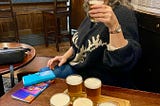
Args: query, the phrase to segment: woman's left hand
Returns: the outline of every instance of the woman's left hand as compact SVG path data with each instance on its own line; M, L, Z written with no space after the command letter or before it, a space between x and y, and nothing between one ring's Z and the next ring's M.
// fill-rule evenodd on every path
M119 23L118 20L111 7L107 5L103 4L102 5L94 4L96 5L92 5L90 8L89 15L94 18L96 22L102 22L110 29L108 30L112 30L111 31L115 29Z

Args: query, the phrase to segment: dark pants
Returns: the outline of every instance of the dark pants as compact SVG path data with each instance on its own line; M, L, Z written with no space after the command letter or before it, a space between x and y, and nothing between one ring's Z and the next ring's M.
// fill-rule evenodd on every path
M68 75L75 74L75 72L71 67L69 64L65 64L67 65L63 65L60 67L56 66L54 70L53 71L57 79L58 78L66 78ZM41 71L45 71L50 70L49 67L44 67L39 70Z

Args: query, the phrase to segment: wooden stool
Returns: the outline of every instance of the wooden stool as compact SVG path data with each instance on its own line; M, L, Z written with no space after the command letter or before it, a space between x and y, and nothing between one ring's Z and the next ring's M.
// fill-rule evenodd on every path
M47 64L48 60L52 58L53 57L35 57L33 61L24 67L19 70L21 71L17 73L18 82L19 81L21 81L23 76L29 74L31 74L37 72L42 68L46 66L47 66Z

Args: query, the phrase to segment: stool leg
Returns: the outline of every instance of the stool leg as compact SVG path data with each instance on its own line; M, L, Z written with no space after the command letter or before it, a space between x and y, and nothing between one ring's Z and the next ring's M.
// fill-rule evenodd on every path
M58 53L59 51L59 43L61 39L60 37L61 37L60 24L60 18L57 18L56 23L57 21L56 25L57 23L56 27L57 25L56 33L57 31L56 36L56 48Z
M14 66L12 65L11 64L9 70L10 68L10 75L11 83L11 87L14 87L15 84L14 79Z
M43 18L43 29L45 42L45 46L48 47L49 45L48 40L47 27L46 20L47 20L46 16L47 17L45 13L46 12L42 12Z
M0 97L5 94L4 89L3 81L2 76L1 74L0 77Z

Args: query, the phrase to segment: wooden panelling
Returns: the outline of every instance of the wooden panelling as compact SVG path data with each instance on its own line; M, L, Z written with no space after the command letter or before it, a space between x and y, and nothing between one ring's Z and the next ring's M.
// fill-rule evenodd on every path
M41 12L42 10L53 9L53 4L51 3L25 3L21 4L23 3L19 4L14 4L14 11L16 12L17 16L17 21L20 35L31 33L41 33L42 31L43 26L42 25L43 21L42 20L42 16ZM0 31L4 30L6 27L7 26L3 24L5 23L0 23ZM2 8L6 7L6 5L0 5L0 8Z
M85 13L83 7L83 0L72 0L72 9L71 18L71 22L72 28L77 29L79 26L81 22L84 18L85 17Z
M41 13L31 13L31 20L32 24L31 22L32 30L32 32L35 33L39 33L43 31L42 28L43 30L43 18Z
M17 15L17 19L19 31L20 36L21 35L31 33L38 33L42 32L43 28L43 23L41 11L44 10L53 9L53 4L52 2L48 3L50 2L46 3L22 3L14 4L14 11L15 11ZM72 6L71 21L71 25L73 29L77 29L79 26L81 22L85 16L85 13L83 9L83 0L72 0ZM0 30L2 30L4 26L5 25L0 24ZM6 5L4 5L0 4L0 8L6 7Z

